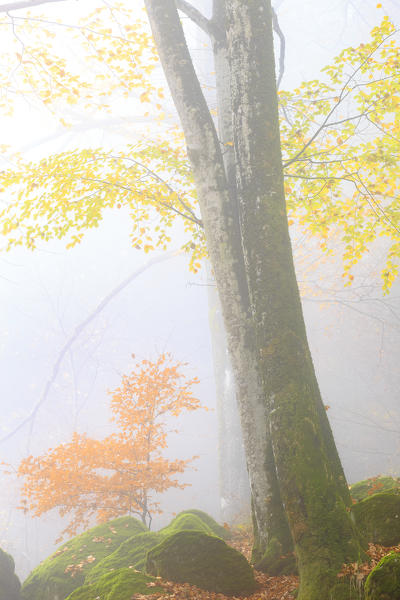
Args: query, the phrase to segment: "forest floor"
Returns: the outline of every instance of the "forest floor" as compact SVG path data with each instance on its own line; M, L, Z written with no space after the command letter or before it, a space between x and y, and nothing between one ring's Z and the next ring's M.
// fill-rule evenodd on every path
M259 587L253 594L246 596L239 596L241 600L294 600L295 596L293 592L298 588L299 578L295 576L279 576L271 577L255 570L255 577ZM157 584L164 588L167 593L161 596L159 594L149 595L135 594L130 600L239 600L239 597L225 595L203 590L191 585L174 583L160 579ZM339 576L350 576L352 585L359 587L372 569L382 557L392 551L400 552L400 545L388 548L374 544L369 544L368 554L371 562L362 564L354 563L344 566ZM232 539L227 542L233 547L243 553L249 561L251 555L252 537L249 529L235 529L233 533Z

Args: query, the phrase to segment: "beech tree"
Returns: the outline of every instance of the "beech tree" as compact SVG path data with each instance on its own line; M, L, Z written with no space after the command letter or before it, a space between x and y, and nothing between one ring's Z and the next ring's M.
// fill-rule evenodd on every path
M285 204L283 166L296 168L286 173L289 179L311 183L309 198L315 198L319 186L324 199L341 191L337 182L349 181L355 185L357 201L364 199L363 209L354 214L372 225L365 228L361 219L347 228L348 203L340 208L339 222L345 231L344 238L352 240L360 233L361 244L347 248L350 265L360 256L379 228L386 233L396 231L396 213L391 209L383 213L386 219L377 219L375 197L393 194L393 180L384 188L365 188L362 171L347 171L344 140L335 134L345 121L351 134L351 119L330 119L350 90L354 74L343 83L341 92L313 82L303 91L303 98L323 90L327 97L312 103L316 110L303 120L304 106L295 96L281 94L281 105L288 122L294 124L287 138L300 146L296 152L292 144L283 164L280 140L272 38L272 18L270 2L255 0L242 6L237 0L214 0L212 19L208 19L186 0L149 0L145 3L162 63L183 127L202 217L196 214L189 194L169 194L165 203L165 185L146 162L149 156L176 173L189 173L179 151L171 152L167 161L161 159L163 152L139 154L131 147L125 156L110 156L110 164L122 158L121 163L144 167L145 174L157 184L156 205L168 225L170 210L188 219L201 242L206 241L222 305L232 363L234 369L251 486L255 534L254 561L269 573L281 567L279 558L295 547L301 578L300 598L310 600L338 593L336 575L345 560L356 560L363 552L348 515L351 501L317 384L307 342L292 258ZM49 197L44 195L45 203L23 203L22 217L27 216L26 244L33 247L38 226L40 238L61 237L78 222L76 244L86 227L98 224L102 207L91 199L86 211L79 202L73 205L65 201L70 190L64 184L61 204L55 207L54 229L28 221L33 216L45 216ZM194 70L179 18L179 9L210 35L215 59L219 126L217 131ZM286 185L290 207L306 223L314 224L317 212L311 202L299 208L294 201L301 197L303 188ZM359 93L366 103L358 118L371 120L371 110L385 98L382 88L367 88L371 94ZM365 71L376 48L392 33L388 29L372 48L360 48L358 72ZM337 205L333 199L316 229L325 238L327 220L335 224ZM381 144L375 156L368 144L364 145L364 165L378 163L383 157ZM390 147L388 125L379 113L374 126L383 129L389 157ZM38 185L40 200L49 182L40 180L27 187L29 193ZM329 131L325 143L316 154L315 145L319 133ZM149 250L146 226L135 241ZM75 160L79 170L89 154L58 157ZM5 219L3 233L14 235L14 219ZM49 160L38 169L44 174L47 163L51 173L57 173L57 162ZM191 266L205 252L189 242L195 253ZM110 184L113 189L121 188L118 170ZM116 197L103 194L107 206L117 204ZM331 70L333 84L338 85L340 71ZM389 70L397 61L394 54L385 64ZM350 159L355 164L359 158L356 148ZM145 214L152 194L150 190L146 195ZM107 161L97 153L103 171ZM394 168L390 160L383 159L384 166ZM101 183L102 192L109 186L104 179ZM329 151L329 161L319 160ZM322 120L313 132L316 117ZM344 168L339 174L334 165Z
M219 139L194 69L174 0L146 0L145 4L161 61L183 128L198 195L208 248L220 296L237 388L252 494L257 545L255 558L263 557L265 565L278 546L278 557L288 545L288 525L296 553L300 575L299 599L310 600L343 594L343 584L338 584L336 576L344 562L358 560L363 551L349 515L350 497L325 410L320 395L308 346L293 262L285 206L270 2L259 0L244 4L238 0L214 1L214 18L206 23L216 50L216 64L220 109L232 136L227 142ZM189 14L195 10L184 1L177 5ZM222 154L225 144L233 150L231 160Z

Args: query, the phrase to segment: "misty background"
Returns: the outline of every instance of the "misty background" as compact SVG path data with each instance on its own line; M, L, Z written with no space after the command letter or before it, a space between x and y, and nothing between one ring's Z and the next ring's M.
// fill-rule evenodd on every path
M33 252L22 249L0 254L0 342L2 394L1 399L0 459L16 467L24 456L41 453L69 439L73 431L85 432L92 437L104 437L110 430L108 419L108 391L118 386L122 375L133 368L136 359L153 358L167 350L177 360L188 362L186 373L201 379L195 393L210 411L198 411L179 419L180 434L171 436L168 452L175 458L199 457L182 478L192 485L183 490L171 490L159 497L164 513L153 518L155 530L169 521L172 515L186 508L201 508L219 520L224 518L219 490L218 437L214 365L210 327L210 292L214 285L206 266L196 275L189 272L187 257L172 252L146 255L130 246L130 224L123 213L108 211L99 228L88 232L80 245L66 251L63 241L43 244ZM400 476L400 415L399 411L400 289L398 281L388 296L382 294L379 275L382 248L375 247L356 269L356 277L352 288L343 288L340 258L322 260L313 242L302 243L295 233L293 240L309 340L321 389L349 483L382 473ZM297 0L280 0L274 4L286 39L286 61L282 89L290 89L306 78L319 78L319 71L344 47L366 41L370 30L387 14L399 24L400 8L396 0L383 1L383 11L371 0L304 0L300 9ZM123 119L75 131L58 132L47 115L37 107L22 102L13 118L2 118L3 142L25 151L31 159L89 144L104 145L125 143L143 123L123 111ZM34 519L18 510L18 486L13 477L2 473L0 481L0 546L15 556L17 573L23 577L54 548L54 541L63 525L55 513ZM212 105L212 65L207 40L184 18L188 39L209 100ZM67 20L75 9L73 1L63 5L40 7L35 12ZM248 518L242 496L238 505L238 519ZM178 249L182 233L177 225L171 250ZM211 2L205 1L193 3L207 13ZM54 375L61 352L66 344L71 344ZM118 285L131 276L131 282L115 294ZM111 294L108 304L100 311L99 304ZM90 316L93 320L76 333ZM223 376L229 386L229 373Z

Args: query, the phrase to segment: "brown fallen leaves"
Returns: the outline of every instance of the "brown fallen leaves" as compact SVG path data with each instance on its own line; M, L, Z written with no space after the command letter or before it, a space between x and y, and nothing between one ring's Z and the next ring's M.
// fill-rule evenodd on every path
M241 596L240 600L294 600L294 591L298 588L299 580L297 576L282 576L272 577L256 571L255 576L258 586L257 591L248 596ZM136 594L128 600L239 600L239 597L224 595L199 589L195 586L170 582L158 578L157 585L163 587L166 593L160 597L160 593L148 595ZM355 583L361 585L370 572L383 557L392 551L400 552L400 545L391 547L385 547L370 543L367 553L370 558L370 563L353 563L344 565L338 577L351 576ZM229 543L249 558L251 551L251 537L246 530L234 534L233 538ZM149 584L150 587L155 584Z
M294 600L293 591L298 587L299 583L298 577L294 576L288 576L272 577L268 576L263 573L255 571L255 577L258 584L258 590L249 596L240 596L240 600ZM239 597L231 596L227 596L223 594L206 591L191 585L175 583L156 578L159 580L156 584L166 589L166 594L161 596L158 594L147 595L137 594L132 596L131 600L239 600ZM250 559L252 544L251 526L245 528L232 531L232 537L228 542L230 545Z
M160 595L159 593L150 595L134 594L130 600L233 600L272 600L294 600L293 592L298 586L298 578L294 576L270 577L262 573L256 572L256 579L259 585L259 589L251 595L238 597L232 596L226 596L222 594L206 591L191 585L175 583L160 579L157 584L165 589L166 594Z
M367 553L370 558L370 561L365 563L350 563L343 566L341 572L337 575L340 577L350 576L358 583L362 583L366 578L370 572L378 563L383 557L393 551L400 553L400 545L389 547L381 546L377 544L369 543Z

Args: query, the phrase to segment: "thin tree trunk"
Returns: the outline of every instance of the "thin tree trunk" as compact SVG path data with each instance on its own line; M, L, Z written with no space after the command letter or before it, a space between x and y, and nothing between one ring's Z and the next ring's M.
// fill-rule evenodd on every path
M208 294L209 321L213 356L214 374L216 393L216 403L218 423L218 464L221 517L223 521L232 524L237 519L250 511L250 489L240 422L236 396L233 370L230 363L222 314L216 286L209 286Z

